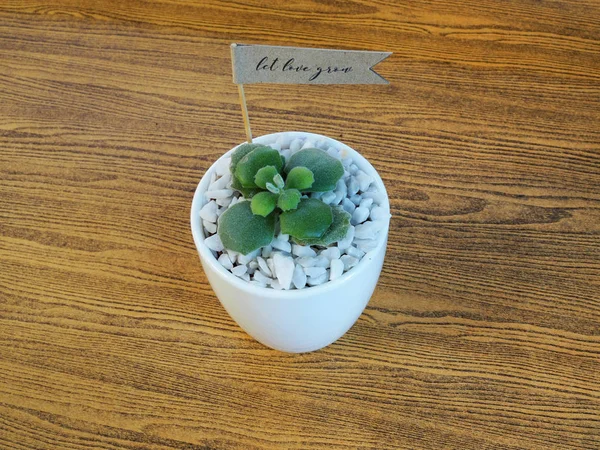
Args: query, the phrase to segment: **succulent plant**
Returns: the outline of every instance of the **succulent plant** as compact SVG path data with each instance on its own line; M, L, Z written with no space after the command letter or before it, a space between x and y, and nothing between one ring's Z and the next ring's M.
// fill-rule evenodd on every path
M294 242L304 245L315 245L326 246L344 238L350 225L350 215L338 206L333 207L316 198L303 198L301 194L311 192L324 192L333 190L344 172L341 162L319 149L309 148L298 151L286 161L277 150L258 144L244 144L236 149L232 155L230 169L232 176L232 188L241 192L245 199L229 207L220 217L218 223L218 233L225 248L243 254L247 254L270 243L273 239L277 220L282 234L289 234Z

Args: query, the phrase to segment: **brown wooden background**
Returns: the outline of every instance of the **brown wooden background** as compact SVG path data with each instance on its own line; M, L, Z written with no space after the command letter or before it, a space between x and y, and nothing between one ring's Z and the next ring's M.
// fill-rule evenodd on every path
M179 0L2 0L0 8L0 448L23 449L244 449L265 448L600 449L600 2L593 0L551 1L515 0L416 1L190 2ZM204 170L223 152L245 139L236 90L231 80L228 44L235 42L391 51L395 54L377 68L391 86L247 86L249 107L255 135L286 130L312 131L340 139L366 155L380 172L390 193L394 215L387 258L380 284L365 313L347 335L323 351L301 355L282 354L255 343L231 321L207 284L190 235L188 215L193 191Z

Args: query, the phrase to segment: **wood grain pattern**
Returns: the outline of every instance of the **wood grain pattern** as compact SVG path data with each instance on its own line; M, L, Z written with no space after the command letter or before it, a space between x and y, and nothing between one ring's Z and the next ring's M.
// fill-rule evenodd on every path
M249 449L260 448L595 449L600 447L600 5L599 1L388 1L378 0L278 2L63 0L2 0L0 8L0 448L23 449ZM203 172L223 152L245 139L235 86L231 82L228 43L235 42L394 51L377 70L392 83L389 87L256 85L246 88L254 134L297 129L330 135L361 151L379 170L390 192L393 218L387 258L378 289L358 323L340 341L318 353L291 356L265 348L240 331L216 300L200 267L189 229L188 215L193 191Z

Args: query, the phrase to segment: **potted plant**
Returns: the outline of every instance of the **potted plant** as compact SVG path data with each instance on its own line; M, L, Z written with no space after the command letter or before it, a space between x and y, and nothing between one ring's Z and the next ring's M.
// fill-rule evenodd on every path
M354 324L366 306L378 280L385 253L390 215L388 198L383 182L373 167L357 152L332 138L305 132L282 132L259 137L250 144L241 144L228 152L212 165L200 182L194 196L191 214L192 233L207 277L218 298L231 316L246 332L267 346L287 352L303 352L317 350L337 340Z

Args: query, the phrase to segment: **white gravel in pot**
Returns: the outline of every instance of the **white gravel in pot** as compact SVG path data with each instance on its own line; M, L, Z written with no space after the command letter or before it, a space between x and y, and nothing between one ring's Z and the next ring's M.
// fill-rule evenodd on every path
M315 142L310 138L292 138L282 135L268 145L280 152L286 159L301 149L315 147L340 160L346 170L334 190L323 193L310 193L311 197L320 199L331 206L339 206L351 214L351 226L345 238L327 248L294 244L288 235L277 234L270 244L247 255L242 255L224 248L217 232L218 217L228 208L241 200L241 193L231 189L230 158L223 158L215 166L212 181L204 195L207 203L199 210L206 244L223 267L239 278L258 286L280 290L301 289L319 285L337 279L357 265L366 253L377 246L381 231L385 229L391 215L384 206L385 194L378 191L373 178L359 168L345 152L324 141Z

